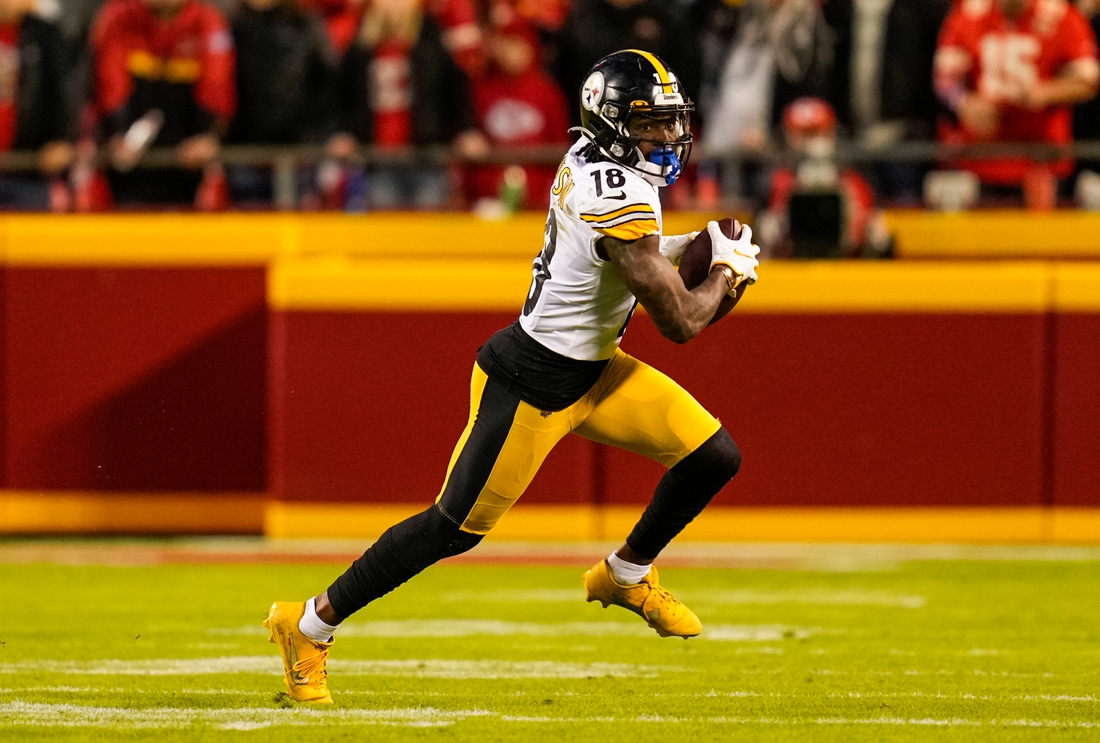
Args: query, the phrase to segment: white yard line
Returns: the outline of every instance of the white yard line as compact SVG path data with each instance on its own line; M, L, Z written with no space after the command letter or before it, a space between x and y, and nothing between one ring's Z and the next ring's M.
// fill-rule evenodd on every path
M500 715L499 720L511 722L551 724L631 723L669 723L796 726L829 725L880 725L903 726L962 727L1005 727L1076 728L1094 729L1100 727L1100 722L1085 722L1019 719L1013 720L976 720L960 718L842 718L838 717L807 719L786 719L766 717L733 717L729 716L703 717L642 716L638 717L561 717Z
M148 709L104 707L85 705L29 703L18 700L0 705L0 722L5 724L44 727L177 728L184 728L199 725L227 729L246 730L276 726L325 725L391 725L421 727L449 725L472 717L491 716L495 713L482 710L441 710L429 707L421 708L377 710L322 709L312 708L274 709L244 708L210 710L206 709L161 707Z
M699 717L678 717L655 715L628 717L603 716L595 717L570 717L502 715L486 710L444 710L428 707L369 710L305 708L277 709L239 708L217 710L167 707L134 709L85 705L30 703L18 700L0 704L0 722L10 726L56 727L181 728L207 726L223 729L246 730L280 726L324 725L381 725L423 727L446 726L472 718L490 717L500 721L527 724L588 724L599 723L658 724L681 723L723 725L831 726L1010 727L1100 729L1100 722L1084 722L1034 719L980 720L962 718L902 717L861 718L825 717L805 720L770 717L705 716Z
M0 694L24 694L34 692L77 694L132 694L155 695L206 695L227 696L231 695L260 696L271 697L271 691L233 689L223 688L208 688L152 689L117 687L73 686L32 686L17 688L0 688Z
M1012 694L1002 695L964 693L952 694L920 692L850 692L819 694L760 692L744 690L726 691L712 690L708 692L650 692L645 695L657 698L691 697L700 698L758 698L781 699L816 698L845 699L910 699L969 700L999 702L1075 702L1100 703L1100 697L1093 695ZM53 693L80 694L94 694L98 693L155 695L270 696L271 691L218 688L143 689L139 688L84 686L33 686L16 688L0 688L0 694ZM352 690L340 690L340 696L448 696L446 692L430 691ZM553 696L574 696L575 692L552 692ZM523 696L528 692L519 691L512 694Z
M451 660L432 659L415 660L336 660L329 660L329 667L333 672L351 676L392 676L430 678L469 678L474 679L531 678L646 677L654 677L663 671L675 671L677 668L615 663L571 663L544 661ZM239 673L269 674L281 675L283 666L278 656L224 656L215 658L183 659L70 661L34 660L0 664L0 674L54 673L80 675L182 676Z
M920 699L1000 701L1054 701L1077 702L1100 702L1100 698L1093 695L979 695L968 693L952 694L917 692L857 692L814 694L786 693L773 692L767 693L748 691L712 691L704 693L674 693L660 692L651 694L657 697L678 697L689 696L711 698L717 697L790 699L797 698L871 699L909 698Z
M340 627L338 637L405 638L447 638L481 636L588 637L612 636L621 637L653 637L654 631L640 621L622 622L572 622L554 623L512 622L497 620L412 619L406 620L351 622ZM698 640L733 642L772 642L787 639L804 639L823 632L820 628L798 627L774 624L755 625L707 624ZM208 633L221 636L239 635L250 636L266 636L269 632L258 625L232 628L209 628Z

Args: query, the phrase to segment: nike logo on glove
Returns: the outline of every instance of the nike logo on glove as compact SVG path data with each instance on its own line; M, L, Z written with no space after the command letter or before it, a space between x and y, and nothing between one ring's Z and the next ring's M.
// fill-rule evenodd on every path
M624 190L617 195L604 197L607 199L610 200L626 200L626 195Z

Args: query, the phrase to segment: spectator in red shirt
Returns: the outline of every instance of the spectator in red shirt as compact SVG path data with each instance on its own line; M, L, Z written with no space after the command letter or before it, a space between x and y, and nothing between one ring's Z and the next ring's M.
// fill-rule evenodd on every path
M69 165L73 157L72 143L77 133L78 105L66 84L66 78L70 71L69 56L58 28L52 20L37 14L32 0L4 0L0 5L0 151L21 150L37 150L39 154L38 166L42 175L6 174L0 179L0 206L22 209L44 209L50 205L49 177L57 175Z
M489 146L476 128L468 78L449 55L439 26L424 10L422 0L371 0L357 38L345 57L342 79L345 131L353 133L360 141L384 150L453 144L458 155L469 158L484 155ZM440 208L448 204L452 195L451 176L447 168L430 162L379 163L366 174L366 186L357 186L363 179L355 175L349 184L348 209L375 208Z
M537 33L522 20L515 19L509 25L491 30L488 35L487 46L490 61L488 74L474 83L473 94L479 128L492 146L506 147L561 144L563 152L567 146L570 111L564 95L554 79L540 66L541 48ZM500 165L473 166L468 172L467 195L471 201L495 197L500 193L504 168ZM528 165L523 167L526 191L525 208L542 209L556 172L556 165Z
M935 85L938 96L956 115L958 120L942 124L940 140L950 143L1009 142L1071 143L1072 139L1072 106L1094 96L1100 76L1095 35L1083 15L1066 0L963 0L952 9L941 32L935 62ZM1064 178L1072 174L1073 164L1068 159L1043 166L1023 157L959 163L979 176L983 183L995 187L990 192L1004 191L1006 186L1014 193L1037 173Z
M93 25L91 44L95 74L95 100L101 119L101 126L115 170L109 177L116 202L123 204L179 204L194 201L205 168L216 161L222 136L226 134L236 106L234 45L227 21L215 7L199 0L108 0ZM149 145L175 147L176 168L131 170Z

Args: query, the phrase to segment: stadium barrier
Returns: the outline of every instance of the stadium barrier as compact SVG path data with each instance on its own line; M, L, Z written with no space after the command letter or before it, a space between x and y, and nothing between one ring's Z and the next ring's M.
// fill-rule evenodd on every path
M274 536L371 536L433 498L467 413L464 403L474 352L486 336L512 320L530 279L530 259L540 246L542 214L489 224L464 215L285 215L10 217L0 219L3 242L3 428L0 532L264 532ZM1100 349L1100 263L1041 261L903 261L895 262L769 263L737 313L683 349L663 340L644 315L635 319L623 347L678 380L727 424L744 451L746 466L687 536L699 539L802 539L988 541L1095 541L1100 538L1100 389L1094 384ZM661 472L653 463L570 436L554 451L530 490L493 536L531 538L614 538L629 528ZM684 231L705 221L706 215L669 214L668 231Z
M897 256L901 258L971 259L988 258L1034 259L1039 258L1100 258L1100 213L1073 211L1032 212L1017 210L989 210L954 213L939 213L920 210L890 210L886 214L888 230L895 236Z

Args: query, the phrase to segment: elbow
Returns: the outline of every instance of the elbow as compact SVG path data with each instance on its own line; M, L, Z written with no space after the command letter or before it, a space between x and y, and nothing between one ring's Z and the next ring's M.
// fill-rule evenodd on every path
M659 328L662 335L669 340L680 345L685 344L698 335L698 331L682 323L675 323Z

